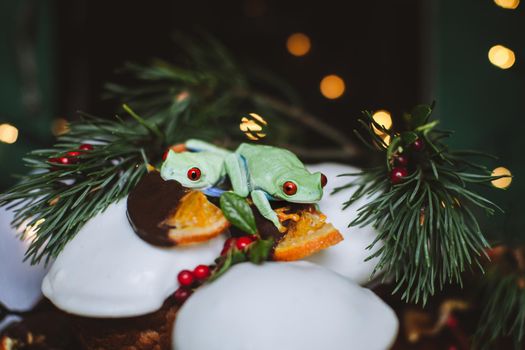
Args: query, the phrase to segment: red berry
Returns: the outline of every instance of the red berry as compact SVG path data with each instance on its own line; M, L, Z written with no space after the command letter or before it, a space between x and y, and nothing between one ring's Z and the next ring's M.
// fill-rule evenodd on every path
M407 156L402 154L398 154L398 155L394 157L394 164L397 166L403 166L403 167L407 166L409 161Z
M90 144L82 144L79 146L79 150L84 151L89 151L93 150L94 147Z
M459 322L458 321L453 315L450 315L447 319L446 323L447 327L453 329L457 328Z
M53 157L51 158L50 159L49 157L48 162L55 163L59 163L59 161L60 163L59 158Z
M192 272L188 270L184 270L180 271L177 277L179 283L183 286L191 286L193 283L195 278Z
M180 304L181 304L188 299L188 298L192 293L192 291L186 288L182 287L180 287L175 291L173 295L176 302Z
M233 246L235 242L235 239L233 238L228 238L224 243L223 248L221 252L221 256L226 254Z
M199 280L204 280L208 278L209 277L211 272L209 267L206 265L198 265L193 271L193 276Z
M70 158L66 157L61 157L59 158L58 159L58 163L65 165L71 164L75 162Z
M413 142L412 146L415 151L421 151L424 147L424 143L422 139L418 138Z
M249 246L252 242L253 244L254 238L251 236L242 236L237 239L235 243L237 248L237 249L242 250Z
M70 157L77 157L81 155L81 152L77 151L70 151L69 153L68 151L66 155Z
M397 167L393 169L392 170L390 176L391 181L393 184L397 184L401 182L408 174L408 172L406 168L402 167Z

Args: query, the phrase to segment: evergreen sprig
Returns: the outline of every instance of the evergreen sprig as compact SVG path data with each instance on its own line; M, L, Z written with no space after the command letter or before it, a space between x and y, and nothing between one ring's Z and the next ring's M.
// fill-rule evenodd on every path
M105 209L112 203L126 196L146 171L146 165L158 150L162 141L152 125L146 127L145 121L138 122L124 121L119 118L112 120L106 120L83 114L83 120L71 124L69 133L59 137L56 145L51 148L30 152L24 160L31 172L21 178L20 182L5 193L0 195L0 206L7 206L15 212L13 227L28 227L21 233L21 239L30 239L31 243L26 253L26 259L30 259L32 263L37 263L44 258L46 262L51 258L57 256L67 242L76 234L86 221ZM92 150L79 151L80 144L86 142L94 146ZM69 164L62 164L52 160L63 157L69 159ZM69 156L67 152L79 152L78 156Z
M443 140L450 136L451 132L437 129L437 121L430 121L433 106L419 105L409 114L405 114L405 120L408 126L407 131L399 132L387 129L375 122L370 113L366 112L360 122L369 138L356 131L357 136L371 149L382 153L385 160L382 165L356 174L344 174L340 176L358 176L356 180L335 190L339 191L352 187L358 188L345 204L346 208L364 196L369 202L358 210L358 215L349 226L361 226L372 224L378 230L378 236L368 248L380 246L368 259L380 257L373 274L383 270L386 276L394 276L396 283L395 292L402 290L402 298L407 301L426 303L428 297L434 294L437 288L442 289L444 284L453 282L462 283L461 273L475 265L481 266L478 260L489 245L480 229L476 216L476 209L481 209L490 215L500 208L473 190L472 184L486 184L495 179L486 168L470 161L468 157L479 153L470 151L456 151L449 149ZM392 182L391 176L401 155L410 160L407 166L408 175L396 184ZM416 140L420 147L422 140L424 148L420 150L415 149Z
M499 246L491 250L498 252L496 256L492 255L492 261L487 272L481 280L480 288L481 292L479 304L482 311L473 341L474 348L481 349L497 348L498 342L503 338L511 338L515 349L523 349L525 334L525 270L524 247L512 249L503 246Z
M199 126L201 130L187 129L187 138L193 137L195 132L207 139L217 139L233 143L245 141L246 137L239 131L240 119L253 111L261 115L268 121L268 130L266 139L269 143L297 141L301 139L301 128L288 122L282 116L282 111L268 102L273 98L297 106L299 99L292 88L275 75L253 66L244 66L237 62L226 48L211 36L199 35L192 37L176 35L174 39L180 54L171 62L155 59L148 64L127 63L118 72L126 78L123 83L106 83L104 97L128 104L141 115L148 115L152 121L162 120L166 118L184 118L186 122ZM185 113L179 113L180 107L185 107ZM265 92L272 91L271 99Z

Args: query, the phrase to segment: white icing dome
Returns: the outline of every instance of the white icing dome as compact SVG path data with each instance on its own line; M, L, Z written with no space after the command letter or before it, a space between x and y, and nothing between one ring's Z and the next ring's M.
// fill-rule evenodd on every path
M367 203L367 199L362 199L343 211L343 205L355 192L356 188L350 188L338 193L330 195L334 188L345 185L356 178L352 177L338 177L338 175L346 173L358 173L361 169L342 164L332 163L324 163L307 166L310 171L320 171L327 176L328 182L324 190L323 199L319 202L320 209L327 217L327 221L332 223L344 236L344 240L333 246L305 259L335 271L361 284L368 282L371 274L378 261L376 257L366 262L365 259L382 246L380 242L370 251L365 248L372 243L377 235L377 231L370 225L363 227L354 227L348 228L348 224L357 217L357 209Z
M41 293L40 284L46 272L45 267L41 264L32 267L28 261L24 262L24 255L29 245L29 241L21 241L18 236L19 232L12 228L10 224L13 218L13 212L0 207L0 301L9 308L13 310L22 311L31 309L41 298ZM0 321L0 331L4 325L13 320L12 316Z
M163 248L155 247L141 240L134 232L128 222L126 214L126 199L108 207L106 211L89 220L73 239L66 246L58 257L43 281L42 290L45 296L61 309L70 313L93 317L123 317L136 316L155 311L160 308L166 298L178 288L177 273L184 269L191 269L200 264L211 264L221 251L224 239L220 236L208 242L190 247Z
M373 293L329 270L307 262L279 263L269 262L261 265L246 263L236 265L216 281L200 288L188 299L179 312L174 329L173 348L179 350L265 350L272 349L295 350L318 350L322 349L339 350L363 349L372 350L387 349L393 342L397 333L398 321L392 309Z

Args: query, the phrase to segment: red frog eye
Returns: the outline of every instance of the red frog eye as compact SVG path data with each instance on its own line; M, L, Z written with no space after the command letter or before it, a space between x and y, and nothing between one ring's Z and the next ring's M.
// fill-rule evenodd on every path
M297 186L294 182L290 181L286 181L283 185L283 189L284 193L290 196L295 194L297 191Z
M328 180L326 176L325 175L321 173L321 186L324 188L327 184Z
M199 168L195 167L192 168L187 171L187 177L192 181L196 181L200 179L201 175L201 171Z

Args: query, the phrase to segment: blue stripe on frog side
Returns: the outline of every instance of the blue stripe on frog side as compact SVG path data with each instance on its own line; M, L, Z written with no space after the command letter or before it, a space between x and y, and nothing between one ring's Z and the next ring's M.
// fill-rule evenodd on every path
M214 187L210 187L203 190L201 191L206 195L212 197L220 197L222 194L223 193L227 191Z

